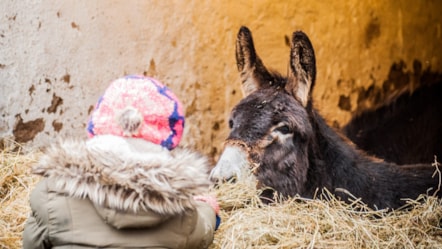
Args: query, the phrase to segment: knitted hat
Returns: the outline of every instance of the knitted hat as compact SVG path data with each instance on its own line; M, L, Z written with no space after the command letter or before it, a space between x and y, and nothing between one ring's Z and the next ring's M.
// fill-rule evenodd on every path
M87 129L90 137L97 135L114 135L118 136L140 138L153 143L158 144L170 150L174 148L179 144L183 131L185 121L182 106L175 94L171 90L155 79L147 77L130 75L113 81L99 100L89 120Z

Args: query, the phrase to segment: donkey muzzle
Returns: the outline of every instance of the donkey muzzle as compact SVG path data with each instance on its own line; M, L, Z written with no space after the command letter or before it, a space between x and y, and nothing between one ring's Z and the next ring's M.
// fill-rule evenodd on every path
M250 164L248 160L248 155L243 146L227 144L216 165L212 170L210 174L210 179L215 182L220 182L229 181L233 179L238 180L242 180L249 172Z

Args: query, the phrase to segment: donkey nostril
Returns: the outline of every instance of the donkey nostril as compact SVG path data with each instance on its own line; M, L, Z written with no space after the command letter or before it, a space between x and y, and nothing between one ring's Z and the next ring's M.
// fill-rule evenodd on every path
M218 185L220 181L219 178L214 177L210 176L210 178L209 178L211 182L215 184L216 185Z
M222 179L214 177L210 177L210 179L214 184L215 187L217 187L222 184L225 183L236 183L237 179L237 177L236 176L232 176L227 178L222 178Z
M213 182L212 180L213 184L213 188L215 189L219 189L219 188L221 184L218 183L220 182Z
M237 179L236 177L231 177L227 179L221 179L221 180L219 179L215 180L211 179L214 184L213 185L214 189L219 189L222 185L227 183L227 184L231 183L232 184L236 183Z
M223 180L223 182L228 183L236 183L237 179L237 177L236 176L232 176L228 178Z

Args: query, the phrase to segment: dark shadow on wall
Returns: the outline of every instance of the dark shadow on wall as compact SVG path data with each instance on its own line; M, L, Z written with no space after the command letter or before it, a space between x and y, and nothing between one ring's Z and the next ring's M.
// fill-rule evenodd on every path
M421 61L415 60L413 63L413 70L407 70L407 67L404 61L400 61L392 64L387 79L383 82L382 87L376 86L374 82L366 88L367 87L361 87L358 91L357 107L352 111L356 115L366 111L368 109L372 110L395 101L399 96L407 94L409 95L419 88L424 86L428 86L440 83L442 80L442 74L437 72L432 72L430 67L423 70Z
M421 163L431 163L435 156L442 158L442 74L433 72L429 69L423 70L420 62L415 61L413 65L413 72L407 71L403 61L392 65L388 78L380 88L373 85L366 89L361 89L358 96L358 106L352 119L341 130L360 148L375 156L400 164ZM373 106L367 109L366 105Z

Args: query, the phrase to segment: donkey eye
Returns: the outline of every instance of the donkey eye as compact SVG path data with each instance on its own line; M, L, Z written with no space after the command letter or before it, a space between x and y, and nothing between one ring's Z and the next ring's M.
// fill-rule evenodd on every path
M229 124L229 128L232 129L233 127L233 120L230 119L228 123Z
M275 129L275 131L277 131L283 134L287 134L290 133L290 128L286 125L282 125L284 126L281 126Z

